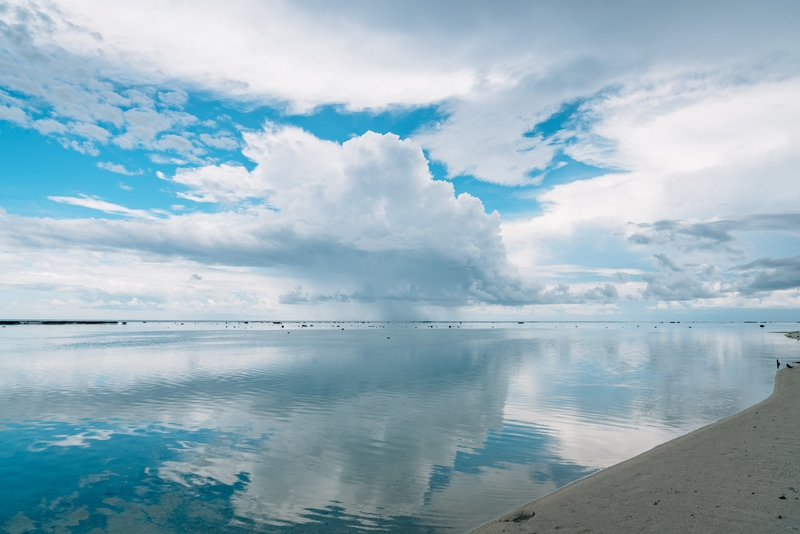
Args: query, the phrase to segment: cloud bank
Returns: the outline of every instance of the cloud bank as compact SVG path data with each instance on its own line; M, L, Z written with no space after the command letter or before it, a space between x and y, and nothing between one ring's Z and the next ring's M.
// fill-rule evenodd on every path
M479 199L466 194L456 196L450 182L433 180L421 148L413 141L370 132L341 144L322 140L298 128L268 124L263 131L245 134L245 155L256 164L253 170L227 164L179 170L170 179L186 188L180 195L198 202L219 204L220 212L170 216L125 208L91 197L50 197L55 201L129 217L121 220L99 219L56 220L5 215L0 218L3 240L16 246L123 251L186 260L203 264L265 269L286 278L295 278L313 286L304 293L301 287L273 297L283 304L335 301L389 301L447 306L484 303L512 306L540 303L612 302L618 296L613 284L574 293L565 285L552 288L522 279L508 260L500 232L500 216L486 213Z
M104 156L91 167L141 180L115 188L139 196L146 177L181 199L133 207L83 186L41 195L66 210L93 210L94 218L0 216L6 271L17 269L5 289L61 287L64 298L79 294L84 301L215 308L221 302L279 309L394 302L404 314L412 307L552 306L614 309L621 301L699 306L800 305L795 273L800 126L800 59L797 35L800 13L796 2L673 2L666 4L619 1L574 6L560 2L469 4L458 2L384 4L301 2L142 2L126 5L85 0L0 2L0 122L40 134L90 158ZM286 124L301 114L312 120L324 105L343 121L354 111L436 109L435 122L422 123L405 138L368 132L339 143ZM179 292L147 289L135 274L118 284L99 267L134 261L159 286L159 268ZM216 109L225 102L238 109L270 109L264 129L248 129ZM523 207L515 212L486 213L480 191L500 191ZM481 182L470 194L430 175L430 160L450 178ZM102 284L58 272L58 264L91 271ZM119 164L107 153L143 154ZM213 273L225 272L230 283L217 286Z

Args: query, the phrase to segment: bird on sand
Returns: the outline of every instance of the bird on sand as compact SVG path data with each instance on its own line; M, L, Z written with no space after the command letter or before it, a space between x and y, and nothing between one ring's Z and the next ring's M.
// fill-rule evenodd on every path
M793 366L787 363L786 366L787 368L792 369L793 367Z
M777 365L778 370L780 367L780 361L776 359Z

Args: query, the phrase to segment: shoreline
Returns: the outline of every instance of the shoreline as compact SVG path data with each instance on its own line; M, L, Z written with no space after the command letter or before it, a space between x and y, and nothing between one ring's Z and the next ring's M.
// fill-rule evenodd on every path
M773 393L767 399L745 410L658 446L642 454L567 485L473 530L471 534L522 533L617 533L632 532L763 533L800 531L800 369L780 369L776 374Z

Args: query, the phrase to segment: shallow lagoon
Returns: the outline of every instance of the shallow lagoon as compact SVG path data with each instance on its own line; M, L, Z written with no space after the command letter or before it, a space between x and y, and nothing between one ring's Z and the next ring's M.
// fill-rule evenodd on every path
M358 529L397 532L463 532L570 482L758 402L771 393L776 358L800 361L800 345L775 331L799 329L797 325L650 323L359 323L154 323L121 325L9 326L0 331L0 524L5 531L136 532L344 532Z

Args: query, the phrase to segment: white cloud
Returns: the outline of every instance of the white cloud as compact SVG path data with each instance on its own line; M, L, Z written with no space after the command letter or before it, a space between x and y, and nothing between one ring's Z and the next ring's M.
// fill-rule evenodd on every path
M456 198L451 183L432 180L421 148L413 141L370 132L341 144L320 139L298 128L268 124L263 131L244 134L244 154L256 164L252 171L231 164L179 169L172 178L158 175L186 188L180 195L196 202L223 204L218 212L171 215L127 208L92 197L49 197L53 200L133 218L128 220L81 219L61 221L4 216L1 221L3 241L13 245L119 251L209 265L227 265L270 272L266 279L280 280L270 291L275 306L381 305L388 303L408 314L417 306L522 306L530 304L580 305L593 313L610 312L620 296L667 301L722 298L748 289L747 279L789 279L765 270L767 263L743 268L744 274L722 273L715 267L685 267L661 254L656 256L662 269L658 274L627 269L643 283L620 276L620 269L600 269L593 275L606 283L577 278L572 288L560 283L546 287L520 276L506 254L498 214L486 214L479 200L464 193ZM503 234L515 244L514 226L534 226L562 208L553 203L541 217L527 222L504 225ZM576 183L582 187L593 186L587 198L598 197L608 176ZM536 273L536 257L520 261L526 274ZM588 220L598 228L614 228L615 219ZM553 270L555 280L569 270L587 272L578 265ZM550 239L564 234L565 228L539 230ZM569 231L579 231L582 220Z
M158 100L170 107L181 108L188 102L188 94L182 90L174 90L172 91L167 91L158 93Z
M289 271L296 277L280 287L285 296L302 283L308 302L336 298L481 303L569 302L615 298L602 281L574 292L524 281L513 269L516 263L525 275L570 262L587 241L607 246L626 261L643 262L662 247L677 247L681 266L693 255L736 254L738 265L753 259L751 246L734 238L712 237L709 224L777 212L797 212L798 120L797 4L788 2L744 3L693 2L665 4L626 2L576 7L559 2L464 6L446 1L437 4L287 3L140 2L123 6L84 0L66 0L58 5L16 1L0 13L0 118L52 135L65 147L97 156L100 143L150 151L153 163L199 166L178 170L171 179L186 188L179 195L194 202L223 203L214 214L194 213L157 221L71 221L72 236L45 219L31 221L39 240L90 247L130 248L142 253ZM440 124L409 141L367 134L342 145L322 141L301 130L268 125L266 131L243 135L244 153L257 164L255 171L210 159L207 150L236 150L239 140L183 111L193 90L239 102L252 101L303 112L325 102L355 109L438 104L447 115ZM455 197L449 185L430 181L419 144L454 175L466 173L499 185L544 184L535 197L544 213L508 223L486 214L477 198ZM545 177L560 150L581 161L615 170L603 176L551 187ZM578 113L553 135L524 135L567 102L581 103ZM155 211L132 210L91 197L52 197L63 202L136 218L154 217ZM666 291L686 284L663 272L638 285ZM6 239L21 239L6 226ZM658 223L672 220L671 231ZM718 264L705 257L698 264Z
M179 258L207 264L233 265L270 270L272 274L301 282L310 294L309 302L397 303L390 306L443 305L447 307L476 301L502 305L595 301L610 302L618 296L613 286L590 287L575 294L562 284L551 288L523 281L507 261L497 214L487 215L480 201L464 193L456 198L451 183L433 180L420 146L392 135L368 133L340 145L317 138L297 128L269 126L262 132L245 134L245 154L257 164L254 170L224 165L178 171L172 179L189 188L183 196L209 202L234 202L234 210L157 218L150 212L135 210L90 197L49 197L53 200L134 218L130 220L78 219L57 221L3 216L0 220L4 242L49 247L72 247L108 250L128 250L164 258ZM250 208L236 203L249 198ZM287 286L278 294L284 294L296 284Z
M184 137L172 134L168 134L160 138L160 139L154 146L161 150L171 150L180 153L189 153L193 152L201 154L205 152L201 149L195 148L193 144L189 140Z
M470 175L484 181L510 186L537 183L529 174L533 171L542 171L549 167L556 152L555 146L522 136L535 125L534 117L517 115L505 118L499 108L508 108L510 103L504 99L497 103L495 95L477 102L459 103L453 106L453 114L447 121L414 137L429 151L432 158L446 164L449 176Z
M152 219L155 217L152 213L144 210L131 209L126 207L108 202L98 198L83 195L79 197L49 196L47 198L52 201L86 208L100 211L105 213L117 215L123 215L137 218Z
M0 120L13 122L23 127L33 128L45 135L53 135L64 147L95 156L99 152L93 143L105 144L111 142L124 149L173 150L202 154L204 149L191 143L185 135L187 129L198 125L197 119L183 110L189 95L181 89L158 92L135 77L127 78L119 68L102 59L78 56L51 42L45 37L55 35L62 31L79 31L77 27L64 21L63 12L51 4L51 15L44 14L35 3L23 3L0 12ZM211 131L212 139L217 139L217 132ZM200 129L207 133L208 125Z
M800 105L793 97L800 87L800 78L768 79L758 83L733 83L718 76L708 76L689 82L682 78L651 79L653 86L633 86L619 93L597 101L590 107L589 112L598 121L591 128L591 138L569 150L582 160L602 166L669 175L695 172L725 165L737 160L751 160L774 152L784 153L798 137L800 129L795 121L800 113ZM602 151L595 150L591 141L598 138L608 140L614 150Z
M80 142L74 139L68 139L63 137L58 139L59 143L65 148L74 150L85 155L98 156L100 153L96 146L90 141L86 141Z
M568 64L589 78L659 63L705 65L795 54L797 6L790 2L737 3L711 1L645 5L631 1L575 7L561 2L510 3L501 7L480 3L466 10L460 2L386 4L304 2L270 3L242 0L223 6L207 0L191 3L144 1L122 7L92 0L64 0L57 8L37 6L47 17L29 15L26 20L36 45L56 45L88 58L105 58L149 79L177 78L230 94L274 101L287 101L297 109L306 109L321 103L343 103L352 108L426 104L512 86L527 75L542 77ZM4 19L18 22L10 9ZM30 2L14 2L34 11Z
M116 314L129 318L152 319L158 317L241 317L270 315L278 312L277 292L292 283L243 269L209 266L175 258L169 259L135 252L131 253L108 248L96 252L86 247L73 248L63 244L57 247L17 246L6 242L0 257L0 267L4 273L0 285L0 314L9 317L83 317L104 318Z
M425 104L468 91L477 82L478 72L465 65L447 67L443 61L425 61L418 55L415 59L409 50L422 48L411 37L395 32L377 31L333 16L322 19L291 4L270 4L243 2L224 7L212 2L198 3L189 10L176 3L129 6L125 9L77 2L61 5L60 13L48 10L49 17L68 20L72 25L61 23L55 32L36 31L36 40L57 43L75 53L86 55L105 54L117 61L123 61L152 79L169 76L198 81L216 89L235 94L290 101L303 108L326 102L347 102L359 107L383 106L390 102L409 104ZM101 43L91 38L91 32L98 32L104 37ZM149 32L140 32L144 24Z
M642 275L642 280L648 284L641 295L647 300L670 301L686 301L719 297L724 292L730 292L732 289L721 287L720 281L715 281L712 276L706 275L708 268L691 271L671 264L665 269L656 273L646 273Z
M7 106L0 106L0 120L4 120L9 121L20 124L26 124L29 122L29 118L24 110L6 105Z
M253 245L272 248L277 245L276 255L310 254L309 260L293 259L294 269L310 268L305 262L327 261L331 273L351 271L355 275L348 290L361 289L363 298L431 299L530 300L536 293L516 280L505 261L497 217L485 215L479 201L467 195L455 198L451 184L432 181L420 148L411 142L370 133L340 145L318 139L297 128L270 127L263 133L246 135L246 154L259 164L251 174L243 168L224 165L180 172L173 179L192 188L186 195L211 200L236 200L253 197L265 200L274 211L262 210L243 216L223 215L232 223L232 218L247 219L256 227L242 234L240 222L229 228L248 241L257 237L250 232L267 233ZM434 283L426 278L448 277L453 276L448 284L443 278ZM258 262L268 259L254 250ZM386 271L371 274L372 268Z
M227 150L235 150L240 147L237 140L228 134L220 134L213 136L204 132L199 137L202 142L208 146L215 148Z
M116 164L111 162L98 162L96 165L97 167L114 173L126 175L130 176L133 175L142 174L141 170L135 171L137 172L130 171L120 164Z
M79 136L97 141L101 143L105 143L111 135L109 131L101 127L94 124L81 123L71 125L71 131Z
M595 116L595 123L565 150L575 158L622 171L547 188L536 197L545 213L528 219L504 223L503 234L512 256L525 264L525 257L541 257L544 249L588 233L601 231L626 237L639 234L639 244L665 242L652 232L669 230L660 221L669 220L673 233L708 240L726 239L725 235L713 236L713 223L725 218L729 229L743 228L746 216L756 228L765 226L755 214L778 213L790 218L800 201L797 175L800 159L795 148L800 141L800 106L794 96L800 89L800 77L784 80L728 87L706 80L681 92L660 85L633 88L592 103L587 112ZM792 227L775 223L769 229L789 231ZM735 252L730 242L719 250L726 254ZM694 248L712 250L711 242Z
M179 109L186 103L186 90L158 91L144 87L118 92L114 84L167 84L211 90L219 94L306 110L323 103L343 104L352 109L448 102L449 119L418 140L454 174L469 173L483 180L510 185L535 182L528 173L548 170L557 144L521 135L566 101L592 96L611 87L666 83L661 93L687 95L679 86L715 69L726 72L728 86L737 79L764 79L796 75L796 6L776 1L753 5L710 2L672 4L666 13L661 6L626 2L576 9L557 3L473 6L469 11L449 1L425 8L426 18L410 17L414 9L346 3L332 7L316 2L265 4L244 0L223 8L210 1L191 4L142 2L123 8L85 0L66 1L55 7L20 0L0 17L0 21L22 37L10 45L7 65L15 76L0 77L0 85L49 102L58 114L88 123L108 123L125 130L115 133L114 142L121 147L203 154L186 136L156 138L171 129L179 129L197 120L183 111L156 109L158 102ZM207 146L227 150L236 148L233 139L205 132L198 139ZM17 57L38 55L41 62L20 62ZM139 31L145 20L148 32Z
M187 165L188 161L183 159L172 157L166 157L161 154L149 154L148 157L153 163L160 164ZM157 173L161 171L157 171Z
M65 125L55 120L51 119L41 119L33 122L33 127L38 131L44 135L55 133L63 133L68 129Z
M223 164L218 166L194 168L184 168L178 169L174 177L174 181L190 187L190 192L179 192L177 196L198 202L219 202L223 201L232 202L243 200L249 197L264 197L267 192L259 182L242 166Z

